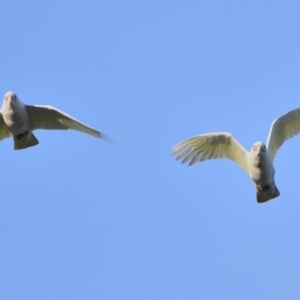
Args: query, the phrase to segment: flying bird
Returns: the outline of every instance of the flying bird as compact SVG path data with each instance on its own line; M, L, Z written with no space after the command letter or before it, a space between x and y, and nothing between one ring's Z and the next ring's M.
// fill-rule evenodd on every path
M271 125L266 145L262 142L258 142L254 143L249 153L230 132L214 132L202 134L183 141L174 146L172 155L176 156L176 160L180 160L184 163L189 162L189 166L198 162L212 159L227 158L237 163L250 177L253 180L256 191L257 202L262 203L280 196L280 193L276 186L274 178L275 172L273 164L277 151L285 141L300 133L300 107L288 112L274 120Z
M33 133L34 130L39 129L44 129L53 130L57 129L64 130L71 129L83 132L91 135L95 137L101 138L109 141L109 139L100 132L94 129L89 127L71 116L51 106L33 105L27 105L21 102L17 95L13 92L8 92L5 94L0 114L0 141L4 139L12 136L14 140L14 149L17 150L23 149L37 145L39 142Z

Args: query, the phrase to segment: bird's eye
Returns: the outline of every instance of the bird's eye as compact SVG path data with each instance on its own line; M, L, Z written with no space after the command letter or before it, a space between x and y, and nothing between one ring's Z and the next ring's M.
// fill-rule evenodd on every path
M262 146L261 149L264 153L266 149L265 146Z

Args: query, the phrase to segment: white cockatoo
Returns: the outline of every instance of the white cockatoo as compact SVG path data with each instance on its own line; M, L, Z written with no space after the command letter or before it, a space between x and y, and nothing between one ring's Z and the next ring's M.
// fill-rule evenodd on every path
M102 138L108 140L103 134L96 130L89 127L63 112L51 106L34 105L34 106L23 104L14 92L8 92L5 94L0 114L0 141L4 139L12 136L14 140L14 150L24 149L38 144L39 143L37 139L33 134L33 130L40 129L59 129L64 130L71 129L83 132L91 135L95 137Z
M270 128L266 145L262 142L256 142L252 147L250 153L233 137L231 133L225 132L215 132L203 134L195 137L190 138L179 143L173 147L173 155L175 155L177 160L182 160L182 163L189 162L190 165L206 160L222 158L228 158L238 164L250 177L253 181L256 189L257 202L262 203L277 197L280 195L275 183L274 177L275 171L273 164L276 154L281 145L287 140L300 133L300 108L290 111L274 120Z

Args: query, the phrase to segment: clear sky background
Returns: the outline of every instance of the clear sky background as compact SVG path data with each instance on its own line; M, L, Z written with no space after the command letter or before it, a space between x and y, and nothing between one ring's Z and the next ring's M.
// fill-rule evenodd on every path
M0 85L2 95L11 89L27 104L50 104L68 113L89 125L112 136L118 142L111 144L74 131L35 131L40 145L24 150L14 152L12 138L0 142L1 159L0 244L0 299L276 299L300 299L300 155L300 135L285 143L279 151L275 160L276 182L282 196L265 204L257 204L252 181L239 166L228 160L217 160L199 163L192 167L176 162L171 155L172 146L182 140L195 135L212 131L229 131L248 149L258 140L266 141L271 122L283 113L300 106L300 1L250 1L1 1L0 36Z

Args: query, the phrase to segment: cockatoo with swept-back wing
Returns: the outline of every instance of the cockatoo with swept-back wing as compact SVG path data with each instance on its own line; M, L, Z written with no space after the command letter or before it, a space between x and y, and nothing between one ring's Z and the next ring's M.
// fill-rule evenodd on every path
M5 94L0 114L0 141L4 139L12 136L14 140L14 150L24 149L38 144L39 143L32 131L38 129L59 129L64 130L71 129L83 132L92 135L92 136L108 140L104 135L95 129L91 128L67 114L51 106L43 106L37 105L33 106L22 103L16 94L12 92L8 92Z
M269 133L266 145L261 142L255 142L249 153L229 132L215 132L203 134L195 137L190 138L179 143L173 147L173 155L175 155L177 160L182 160L182 163L189 162L189 165L192 165L199 161L200 162L205 160L221 158L228 158L240 165L253 181L256 189L257 197L257 202L262 203L277 197L280 195L275 183L274 177L275 171L273 164L276 154L281 145L287 140L300 133L300 108L289 111L272 122Z

